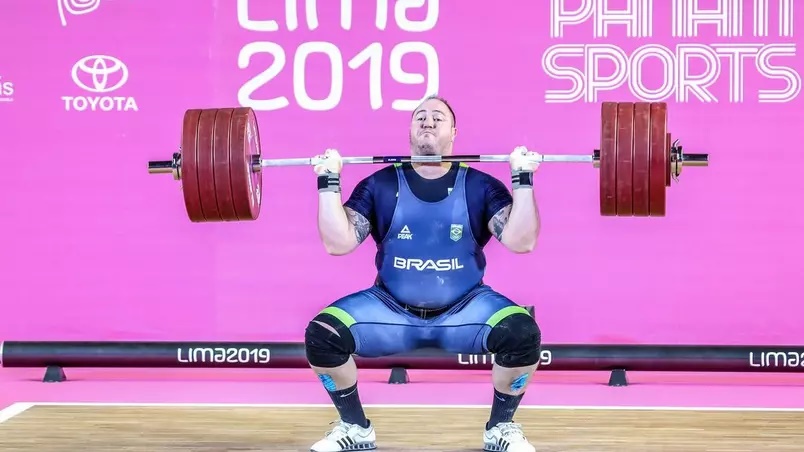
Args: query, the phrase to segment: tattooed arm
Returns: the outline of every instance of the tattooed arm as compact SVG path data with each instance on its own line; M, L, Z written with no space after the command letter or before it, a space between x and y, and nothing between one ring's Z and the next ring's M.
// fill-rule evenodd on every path
M371 231L371 225L368 219L363 216L363 215L348 207L344 207L350 226L350 232L354 237L357 245L356 246L360 244L367 238Z
M512 205L513 204L509 204L501 209L494 215L489 223L489 228L495 238L502 242L502 234L510 216Z
M519 188L513 191L511 202L496 211L488 223L489 230L506 248L515 253L527 253L532 251L536 245L540 227L539 214L532 188Z
M327 252L332 255L343 255L351 253L364 241L371 231L370 223L364 216L349 208L342 205L339 193L326 192L319 195L318 223L319 234Z
M333 255L346 255L355 250L369 235L371 231L371 224L367 216L370 216L372 206L370 202L372 198L369 189L369 184L363 180L355 189L349 201L355 208L345 206L342 202L341 193L331 192L319 193L318 224L319 234L327 253ZM366 214L357 212L357 207Z

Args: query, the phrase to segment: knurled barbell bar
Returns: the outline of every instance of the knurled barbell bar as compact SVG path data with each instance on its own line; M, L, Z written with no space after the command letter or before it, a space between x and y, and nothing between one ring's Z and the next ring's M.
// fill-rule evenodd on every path
M148 161L149 173L170 173L181 182L187 214L192 222L237 221L256 220L260 214L262 187L262 167L314 165L318 162L311 158L264 159L256 116L251 107L188 109L184 116L180 152L174 153L170 161ZM600 214L604 216L666 216L666 191L673 179L678 180L683 166L708 166L708 154L684 154L677 142L672 142L667 127L667 103L629 102L603 102L601 112L601 146L590 155L540 155L541 162L579 162L590 163L600 170ZM398 156L343 157L343 164L435 163L442 162L508 162L509 154L499 155Z

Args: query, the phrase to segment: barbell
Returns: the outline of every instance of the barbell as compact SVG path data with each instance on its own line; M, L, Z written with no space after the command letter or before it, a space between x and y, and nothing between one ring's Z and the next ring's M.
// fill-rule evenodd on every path
M181 183L187 215L192 222L238 221L256 220L259 216L262 198L262 168L267 167L314 165L318 162L312 158L294 158L264 159L255 111L248 107L189 109L184 113L180 151L173 154L171 161L148 161L149 173L169 173ZM600 215L605 216L662 217L666 215L666 191L673 179L677 181L683 166L708 166L708 154L684 154L678 142L673 142L667 127L668 119L666 103L632 102L602 102L600 147L587 155L540 155L540 162L588 162L600 170L599 189ZM497 155L394 156L344 157L343 164L435 163L444 162L508 162L509 154Z

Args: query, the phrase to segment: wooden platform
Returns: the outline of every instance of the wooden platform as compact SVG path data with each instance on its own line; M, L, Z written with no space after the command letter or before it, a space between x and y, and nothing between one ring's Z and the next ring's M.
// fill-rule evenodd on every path
M305 451L330 427L329 423L337 418L333 408L269 407L142 406L40 406L36 405L0 425L0 450L20 452L151 452L184 451L202 452ZM528 436L540 452L586 451L590 452L711 451L801 451L804 446L804 412L604 409L535 409L526 407L519 410L517 421L522 423ZM481 450L482 427L487 418L488 408L367 407L366 412L377 427L379 451L460 451Z

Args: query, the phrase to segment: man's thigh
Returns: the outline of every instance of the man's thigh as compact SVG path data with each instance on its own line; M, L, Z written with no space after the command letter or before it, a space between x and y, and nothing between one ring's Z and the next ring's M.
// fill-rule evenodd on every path
M526 308L522 307L503 295L484 285L472 291L452 309L441 316L438 320L438 341L440 348L453 353L479 354L488 352L486 345L487 338L493 327L503 319L517 313L530 315Z
M362 357L378 357L411 351L419 347L426 331L416 319L398 305L388 293L377 287L372 287L346 296L336 301L321 311L321 314L326 314L333 317L349 329L354 338L355 346L355 354Z

